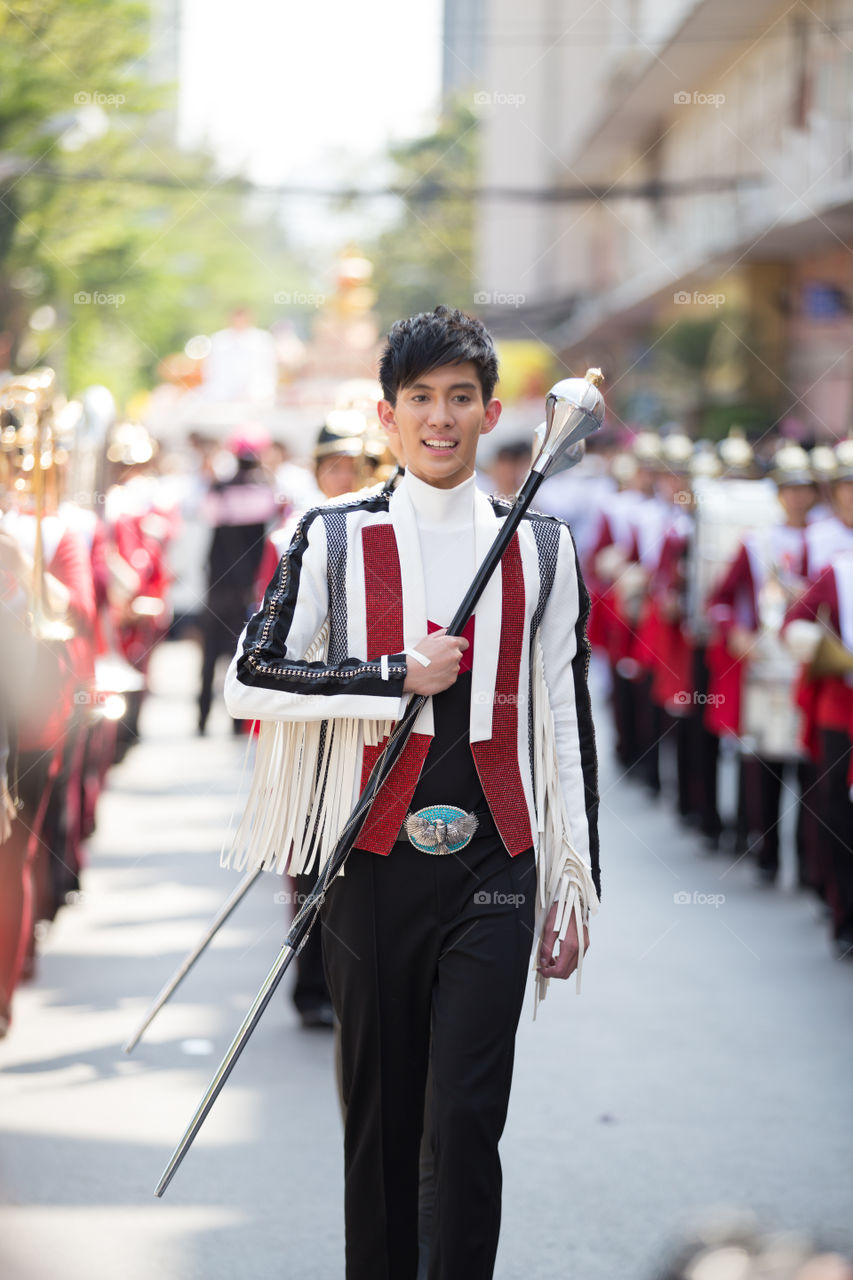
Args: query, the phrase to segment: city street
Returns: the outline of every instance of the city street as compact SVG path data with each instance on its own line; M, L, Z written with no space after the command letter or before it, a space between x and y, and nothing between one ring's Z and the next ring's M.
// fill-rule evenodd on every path
M186 642L160 646L152 668L153 695L142 713L143 740L110 775L79 903L63 911L44 942L36 980L16 995L14 1028L0 1047L0 1270L9 1280L338 1280L343 1274L343 1191L340 1117L334 1084L331 1034L301 1029L287 994L279 992L164 1199L154 1199L154 1187L245 1010L278 952L286 917L279 879L263 876L130 1058L120 1046L237 880L218 866L218 851L240 798L245 741L232 738L224 709L215 707L206 739L195 737L198 650ZM667 802L654 802L614 770L604 709L600 706L603 898L578 998L571 983L552 990L533 1023L531 998L522 1015L510 1116L503 1144L504 1211L496 1278L646 1280L686 1223L719 1206L753 1209L764 1225L808 1230L836 1249L853 1250L850 1065L853 1061L853 963L834 960L816 902L790 888L791 865L780 889L757 888L751 866L705 848L679 828Z

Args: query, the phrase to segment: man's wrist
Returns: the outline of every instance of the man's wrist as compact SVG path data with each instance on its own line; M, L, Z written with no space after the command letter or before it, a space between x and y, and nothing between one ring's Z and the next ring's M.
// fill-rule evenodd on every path
M404 653L384 655L379 659L380 677L383 685L387 687L388 695L403 698L405 695L405 685L408 674L408 664Z

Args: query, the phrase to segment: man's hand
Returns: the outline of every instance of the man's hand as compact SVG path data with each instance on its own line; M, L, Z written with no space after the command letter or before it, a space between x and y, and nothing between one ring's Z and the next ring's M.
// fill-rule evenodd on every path
M448 636L445 628L430 634L416 646L417 651L430 661L430 666L423 666L414 658L410 657L407 663L407 674L403 688L404 692L432 696L450 687L457 678L462 655L470 643L465 638Z
M726 640L726 647L730 655L741 660L747 658L755 646L757 637L755 633L736 623L730 627Z
M558 958L554 960L553 953L557 938L555 926L557 903L551 906L546 922L539 954L538 971L543 977L566 979L576 970L579 956L579 950L576 917L572 912L565 938L561 943ZM584 954L589 946L588 928L584 924Z

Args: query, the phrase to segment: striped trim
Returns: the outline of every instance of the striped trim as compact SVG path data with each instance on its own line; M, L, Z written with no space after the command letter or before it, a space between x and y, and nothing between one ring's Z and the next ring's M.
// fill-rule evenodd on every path
M592 878L599 900L601 896L600 849L598 826L599 799L597 754L588 678L591 649L586 633L590 610L590 597L584 582L573 537L569 529L576 566L579 598L578 619L575 628L577 649L572 665L581 765L584 783L584 801L589 837L589 850Z

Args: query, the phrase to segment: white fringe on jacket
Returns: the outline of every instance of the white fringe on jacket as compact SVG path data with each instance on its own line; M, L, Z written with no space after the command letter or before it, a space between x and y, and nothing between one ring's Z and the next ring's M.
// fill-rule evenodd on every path
M361 744L378 744L393 729L393 721L340 718L317 722L261 721L253 777L243 816L234 837L222 851L221 865L242 872L259 868L294 875L324 867L351 813ZM556 928L561 943L574 916L580 947L575 989L580 993L583 956L583 927L599 906L589 863L574 848L558 775L554 722L545 675L541 645L537 636L534 649L533 686L533 723L535 802L538 832L535 966L550 904L557 903ZM305 655L305 662L324 659L329 634L327 622ZM534 1012L545 995L550 981L537 973Z
M555 956L566 936L570 921L574 915L580 951L576 973L576 992L580 994L583 957L583 927L590 914L598 913L599 903L592 877L591 866L572 845L570 828L559 780L554 721L544 670L544 662L541 644L537 635L534 647L533 678L533 726L535 805L538 827L536 940L533 953L533 962L536 979L534 1017L540 1001L545 998L550 981L536 971L542 935L551 904L558 903L555 924L558 934Z
M239 871L262 869L295 875L325 866L352 811L360 746L377 744L392 731L394 721L339 718L312 722L261 721L252 783L241 822L232 840L223 847L221 866ZM325 659L329 632L328 620L304 656L306 663Z

